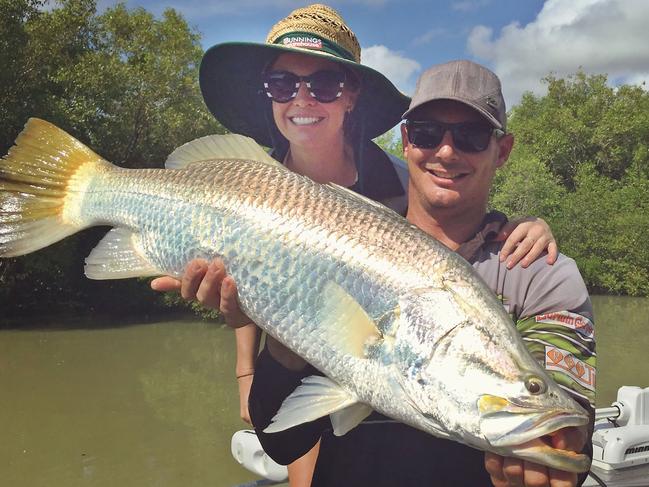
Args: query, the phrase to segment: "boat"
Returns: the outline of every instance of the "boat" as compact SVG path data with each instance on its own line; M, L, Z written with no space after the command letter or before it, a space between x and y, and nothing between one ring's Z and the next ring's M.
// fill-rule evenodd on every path
M593 460L591 469L583 487L649 487L649 387L623 386L618 389L617 398L610 407L597 408L595 414L595 430L592 438L593 450ZM238 463L262 479L235 487L246 487L275 485L286 483L288 476L286 467L276 463L265 453L254 431L248 429L235 432L231 441L232 456Z
M593 451L593 462L585 486L628 487L649 487L649 387L643 389L636 386L623 386L618 389L617 398L610 407L597 408L595 415L595 428L592 439Z

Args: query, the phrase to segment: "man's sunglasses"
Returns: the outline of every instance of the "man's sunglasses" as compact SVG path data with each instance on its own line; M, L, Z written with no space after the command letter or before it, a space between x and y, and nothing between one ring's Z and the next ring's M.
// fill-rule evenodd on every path
M465 122L450 124L436 121L426 120L424 121L406 120L406 127L408 139L410 143L420 148L435 148L440 144L446 132L450 131L452 135L454 146L461 151L465 152L474 153L483 151L488 147L492 134L496 133L498 137L504 135L503 131L482 122Z
M340 71L328 70L321 70L306 76L299 76L293 73L286 71L271 71L264 74L263 79L264 86L267 96L277 103L286 103L295 98L299 90L300 83L304 81L311 96L321 103L330 103L334 101L342 95L345 82L345 73Z

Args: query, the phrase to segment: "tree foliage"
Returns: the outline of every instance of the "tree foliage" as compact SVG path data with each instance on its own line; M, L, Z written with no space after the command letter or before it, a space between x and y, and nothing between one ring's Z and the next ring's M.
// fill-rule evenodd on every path
M0 100L0 148L5 154L28 118L34 116L49 120L74 135L108 160L126 167L160 167L168 154L179 145L200 136L224 131L204 106L198 84L198 68L202 54L199 36L175 10L167 9L160 19L140 8L131 10L121 3L97 15L95 0L62 0L46 11L41 0L0 0ZM37 309L114 309L117 302L124 309L141 306L154 300L145 283L135 281L91 282L82 275L83 260L101 236L103 229L91 229L32 255L0 261L0 301L6 313Z
M385 133L374 139L375 143L384 150L401 159L404 157L403 152L403 145L401 140L401 136L398 127Z
M576 260L589 287L596 291L635 295L649 295L649 247L646 242L649 235L649 95L642 86L625 85L615 88L609 86L605 75L588 76L581 71L566 79L547 76L548 92L544 97L526 93L520 104L512 110L509 127L516 137L516 148L506 167L496 177L491 204L513 216L532 215L543 217L550 223L562 251Z
M649 162L649 98L643 87L626 85L616 88L608 87L606 75L587 75L581 71L566 79L560 79L550 76L544 78L549 88L545 96L536 96L530 93L525 94L520 104L512 110L509 127L517 137L517 143L528 148L554 175L560 178L564 186L570 189L575 188L575 178L579 165L584 162L591 162L598 174L618 180L624 177L632 165L646 172Z
M143 9L129 9L122 3L97 14L96 0L60 0L52 8L44 9L45 0L0 0L0 149L4 155L28 118L35 115L59 125L109 160L127 167L158 167L172 149L191 139L224 130L205 109L198 85L198 67L202 54L199 36L174 9L169 9L158 19ZM511 113L509 126L518 141L507 165L497 173L490 204L512 216L540 215L550 223L562 251L576 260L590 289L623 294L649 295L649 119L649 95L643 86L610 87L606 75L590 76L580 71L568 78L547 77L548 93L540 97L527 92ZM15 313L67 310L126 311L149 306L157 299L145 281L89 281L82 275L83 261L106 229L94 228L24 258L0 260L0 304L6 316ZM401 158L403 150L398 136L392 131L376 139L382 147ZM179 300L167 295L159 300L177 304Z

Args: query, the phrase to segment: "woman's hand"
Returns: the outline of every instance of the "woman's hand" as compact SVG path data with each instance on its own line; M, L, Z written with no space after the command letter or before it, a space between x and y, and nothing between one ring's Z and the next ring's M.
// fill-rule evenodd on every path
M489 474L494 487L575 487L578 479L577 474L554 469L531 462L509 457L503 457L486 451L485 456L485 468ZM564 428L554 433L551 437L552 446L559 449L577 452L582 451L588 437L585 426L580 428Z
M496 241L506 240L500 252L500 262L506 261L508 270L512 268L520 261L521 267L526 268L540 256L543 252L547 251L546 262L551 265L556 262L558 255L558 246L549 226L543 219L530 217L509 221L498 234Z
M233 328L239 328L252 322L240 308L238 302L236 285L233 278L227 275L224 263L221 259L216 259L209 264L203 259L193 259L186 267L185 272L180 280L167 276L154 279L151 283L152 290L161 291L180 291L181 296L187 301L195 299L205 307L212 309L219 309L223 315L227 325Z

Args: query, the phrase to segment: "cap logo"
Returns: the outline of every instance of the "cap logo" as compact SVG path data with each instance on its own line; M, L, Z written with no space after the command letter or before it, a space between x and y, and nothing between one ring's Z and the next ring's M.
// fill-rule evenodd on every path
M322 49L322 40L316 37L302 36L296 36L294 37L287 37L281 40L283 45L289 47L293 47L313 49Z

